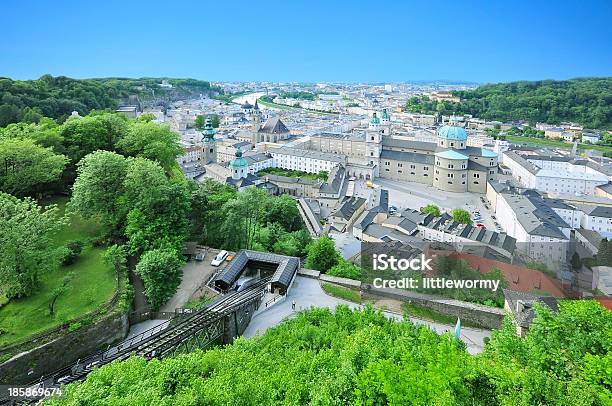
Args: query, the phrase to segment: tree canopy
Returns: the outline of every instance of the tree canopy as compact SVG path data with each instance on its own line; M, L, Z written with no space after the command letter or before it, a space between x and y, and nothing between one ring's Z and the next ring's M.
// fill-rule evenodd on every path
M467 210L459 208L457 208L452 210L452 217L454 221L459 223L466 224L471 224L474 222L473 221L470 214Z
M586 127L599 129L612 128L612 78L583 78L561 81L550 80L536 81L524 81L483 85L473 90L457 91L452 93L461 99L461 103L431 101L428 97L411 97L406 104L406 109L411 112L453 114L470 114L478 118L508 122L520 120L532 123L541 122L556 124L563 122L576 122Z
M239 338L232 345L184 354L158 361L135 357L94 370L82 384L69 385L65 399L52 400L53 405L79 404L93 398L104 404L126 403L137 404L161 403L166 404L346 404L451 405L466 406L511 405L515 406L548 405L605 405L612 401L611 386L606 371L610 364L612 313L593 301L561 302L558 316L539 308L532 327L525 338L516 337L513 323L508 319L503 330L494 334L481 355L473 356L466 352L463 344L450 334L439 335L425 326L418 326L407 320L397 322L368 307L362 310L353 310L341 305L333 312L325 308L308 310L258 336L249 339Z
M14 138L4 139L0 138L0 191L6 192L16 196L33 196L48 189L51 183L58 181L68 160L65 156L54 153L52 149L41 147L28 138Z
M164 248L158 248L146 252L137 265L135 271L143 280L145 287L145 294L150 304L154 309L158 309L162 305L172 296L178 287L181 281L183 261L179 257L177 252L172 249Z
M64 220L59 214L56 206L50 206L43 208L30 198L19 199L8 194L0 192L0 266L0 294L4 294L8 298L14 298L28 296L34 292L39 282L40 275L56 268L59 264L60 259L57 251L51 242L53 233L64 224Z
M163 168L168 169L174 165L177 155L181 154L183 150L179 143L179 136L177 132L172 131L168 125L161 125L150 122L143 122L137 121L132 123L124 137L120 140L116 144L119 151L126 156L132 156L146 158L158 162Z
M204 94L210 95L223 94L222 88L211 86L209 82L192 79L146 78L135 79L119 78L84 79L74 79L62 76L56 77L49 75L43 75L37 80L12 80L8 78L0 78L0 128L19 121L34 123L39 121L43 116L64 121L74 110L84 116L94 110L116 109L121 102L127 100L131 95L143 100L161 96L170 100L182 98L186 96ZM160 86L162 79L166 79L173 87L167 88Z

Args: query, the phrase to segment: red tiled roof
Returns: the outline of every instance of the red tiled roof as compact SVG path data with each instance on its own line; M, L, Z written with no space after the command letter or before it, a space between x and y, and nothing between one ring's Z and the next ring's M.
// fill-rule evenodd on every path
M612 310L612 298L606 297L596 297L595 300L597 300L601 305L609 310Z
M565 297L567 296L562 287L561 283L540 271L530 269L470 254L436 250L435 254L448 255L454 258L465 260L472 268L483 273L488 273L495 269L500 269L508 283L508 288L515 291L532 293L537 292L546 292L555 297ZM433 254L432 250L427 254Z

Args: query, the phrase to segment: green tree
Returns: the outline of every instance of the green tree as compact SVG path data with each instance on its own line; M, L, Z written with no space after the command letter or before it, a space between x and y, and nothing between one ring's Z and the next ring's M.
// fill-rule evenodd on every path
M59 125L53 120L49 118L41 118L37 124L20 122L11 124L4 128L0 128L0 138L11 139L30 139L40 146L46 148L51 148L57 154L67 154L63 144L64 140L59 133Z
M168 170L176 164L175 160L177 156L183 152L183 148L179 146L179 136L176 132L172 131L168 125L161 125L150 122L132 122L126 136L117 143L118 150L127 156L132 156L145 158L156 161L165 169Z
M324 236L313 241L309 246L306 261L306 268L316 270L322 272L326 272L340 262L341 257L336 248L334 242L331 238Z
M267 217L267 211L269 210L270 198L266 191L258 188L248 188L244 191L237 194L236 198L225 203L222 209L224 216L223 224L221 228L222 232L225 236L225 243L228 248L232 249L251 248L256 241L255 237L259 229L265 224Z
M194 125L196 129L201 130L203 130L205 126L205 116L203 115L198 115L195 120L195 121Z
M52 238L55 232L66 223L60 215L55 205L44 208L37 205L35 201L29 198L19 199L13 196L0 192L0 228L1 232L0 243L0 289L9 299L28 296L34 292L42 274L56 269L59 264L58 254L52 243Z
M278 222L286 231L290 232L298 230L303 226L302 220L297 205L297 201L290 196L285 194L271 199L268 215L268 222Z
M189 216L192 229L191 232L192 237L205 244L216 247L220 247L223 242L223 237L221 230L223 219L223 214L222 209L225 203L235 198L237 193L235 189L230 186L215 181L211 179L207 178L192 191L190 199L191 203L191 212Z
M467 210L459 208L455 208L457 209L453 209L452 214L453 221L464 224L473 224L473 222L470 214Z
M599 244L597 257L599 265L604 266L612 266L612 241L607 239L608 238L603 238Z
M441 214L440 208L437 206L433 204L429 204L423 208L422 211L425 214L430 214L434 216L435 217L439 217Z
M35 144L31 139L0 139L0 190L17 196L32 196L47 190L51 183L58 181L68 160L65 156L56 154L49 148L44 148Z
M111 113L102 113L89 115L81 118L71 118L66 121L60 129L60 135L63 137L69 159L75 164L88 154L97 150L101 150L114 151L117 143L127 134L129 123L127 118L123 115Z
M153 309L157 309L173 296L180 283L182 276L182 268L184 264L183 260L179 258L179 254L174 249L162 248L144 252L134 271L143 279L145 290L145 295L149 303Z
M126 214L120 198L124 192L124 183L127 167L127 160L122 156L113 152L105 151L97 151L82 158L77 167L78 175L72 189L72 195L70 203L70 207L78 213L85 217L100 215L105 223L114 226L119 225Z
M327 275L333 276L352 279L356 280L360 280L363 275L361 269L352 263L348 261L341 258L338 263L328 270Z
M184 183L169 183L161 187L155 200L151 200L148 207L143 204L131 209L128 214L125 234L128 238L131 253L138 255L146 251L164 246L172 248L177 251L181 250L189 231L188 216L190 210L189 205L189 194Z

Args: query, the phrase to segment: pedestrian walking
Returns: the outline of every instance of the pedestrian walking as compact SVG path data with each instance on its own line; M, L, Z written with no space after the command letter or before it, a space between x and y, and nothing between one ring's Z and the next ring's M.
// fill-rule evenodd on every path
M292 302L292 310L295 310L295 307L296 303L294 299Z

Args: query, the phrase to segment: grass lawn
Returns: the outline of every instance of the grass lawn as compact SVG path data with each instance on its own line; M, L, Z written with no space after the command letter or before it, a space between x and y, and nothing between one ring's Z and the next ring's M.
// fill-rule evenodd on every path
M326 283L321 283L321 286L324 291L331 296L346 300L357 303L361 303L361 297L360 292L355 290L332 284Z
M35 333L41 332L94 310L111 298L115 290L115 275L113 269L102 262L104 249L85 246L81 254L75 263L69 266L62 266L57 270L41 277L41 283L38 291L30 297L12 300L0 308L0 346L6 345ZM71 216L69 225L58 231L53 242L59 247L67 241L74 239L85 239L97 236L100 232L100 225L94 220ZM48 306L52 291L58 286L62 284L62 277L71 271L75 274L68 285L67 291L58 298L55 305L55 312L53 316L49 315ZM43 204L56 203L63 212L68 198L58 198L43 202Z
M303 179L317 180L326 181L329 175L328 171L323 171L316 173L309 173L301 171L278 168L267 168L257 172L256 176L260 177L264 177L269 174L272 175L282 176L289 177L299 177Z
M527 137L515 136L506 136L507 141L518 144L522 144L538 146L545 146L561 148L570 149L572 148L572 144L557 140L544 138ZM596 150L604 152L612 152L612 147L607 146L603 145L585 144L579 144L577 149L588 150Z

